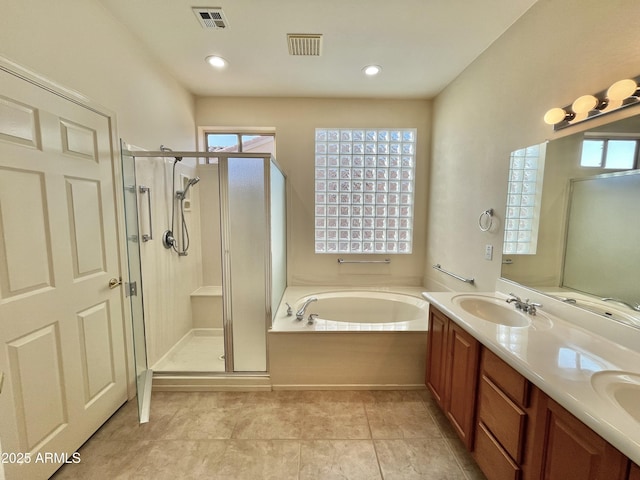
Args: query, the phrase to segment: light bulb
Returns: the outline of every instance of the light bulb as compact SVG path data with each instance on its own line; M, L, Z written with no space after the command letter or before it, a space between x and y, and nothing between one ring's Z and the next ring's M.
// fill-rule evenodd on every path
M382 69L383 68L377 65L370 65L365 67L361 70L368 76L374 76L380 73Z
M544 118L545 123L550 125L554 125L561 122L565 119L567 115L564 109L556 107L549 110L545 113Z
M629 79L625 79L616 82L610 86L607 92L607 97L611 100L616 101L620 101L634 95L638 87L636 81Z
M599 104L598 100L595 96L591 95L583 95L575 100L572 106L572 110L577 114L583 113L587 113L594 109Z
M206 57L206 61L212 66L216 68L223 68L227 65L227 61L223 58L219 56L213 55Z

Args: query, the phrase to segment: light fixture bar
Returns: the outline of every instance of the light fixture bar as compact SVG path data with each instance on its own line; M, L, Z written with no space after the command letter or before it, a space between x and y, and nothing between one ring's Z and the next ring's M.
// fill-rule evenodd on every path
M577 98L573 103L562 108L556 107L549 110L545 113L544 118L545 123L553 125L555 132L589 119L595 118L630 106L640 104L640 76L635 77L618 81L611 85L608 89L593 95L583 95Z

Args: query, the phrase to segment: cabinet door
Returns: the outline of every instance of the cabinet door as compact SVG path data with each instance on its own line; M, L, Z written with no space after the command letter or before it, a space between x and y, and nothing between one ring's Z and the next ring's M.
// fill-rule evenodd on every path
M542 446L540 479L548 480L589 480L594 479L621 480L625 479L628 461L623 455L575 417L554 401L547 398L543 404L538 432L543 432L543 438L536 441L537 445Z
M447 345L446 341L448 329L449 319L431 306L430 311L428 338L427 365L426 372L426 385L442 408L444 408L444 395L446 383L445 377L446 359L446 349Z
M472 451L472 446L475 411L475 400L480 350L478 341L455 323L450 321L448 337L448 357L446 375L448 382L445 397L445 412L468 450Z
M631 466L629 475L628 480L640 480L640 467L637 465L632 463Z

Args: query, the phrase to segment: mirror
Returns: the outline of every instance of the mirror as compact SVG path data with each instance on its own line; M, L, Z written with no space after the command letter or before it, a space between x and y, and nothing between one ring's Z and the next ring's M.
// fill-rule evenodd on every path
M511 157L512 167L524 158L528 168L540 167L537 180L535 170L529 170L529 178L511 170L507 207L505 243L503 253L502 277L545 294L564 298L584 308L604 297L614 297L632 306L640 304L640 226L637 209L640 204L640 170L619 170L608 168L580 166L580 160L588 154L587 146L583 147L585 138L593 145L598 138L625 139L640 139L640 115L513 152ZM521 199L531 202L523 218L510 219L521 208L513 206ZM604 304L640 318L640 312L634 312L622 303L611 302ZM534 225L532 234L517 231L519 225ZM638 143L636 141L633 161L638 169ZM530 189L539 190L529 196ZM606 314L600 307L596 313Z

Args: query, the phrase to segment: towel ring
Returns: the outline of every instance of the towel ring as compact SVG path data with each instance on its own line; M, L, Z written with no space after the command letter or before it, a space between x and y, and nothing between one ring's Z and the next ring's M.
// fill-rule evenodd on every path
M480 214L478 221L479 227L481 231L485 232L490 230L492 226L493 220L493 209L491 208L486 210Z

